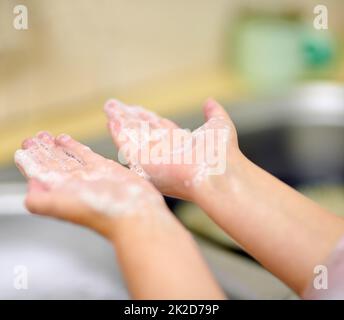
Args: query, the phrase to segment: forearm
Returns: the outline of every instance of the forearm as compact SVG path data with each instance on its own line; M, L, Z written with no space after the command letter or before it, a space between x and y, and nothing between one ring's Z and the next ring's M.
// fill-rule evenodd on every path
M117 226L113 241L119 263L123 272L131 296L136 299L223 299L224 295L216 283L201 256L191 236L179 223L166 208L166 212L144 213L123 219Z
M233 163L229 163L229 174L222 177L214 177L212 182L202 191L207 193L207 197L196 197L196 202L229 234L246 250L268 269L297 292L301 294L312 278L314 267L324 261L329 254L344 231L344 223L342 219L326 211L313 202L280 181L248 160L239 152L237 157L233 157Z

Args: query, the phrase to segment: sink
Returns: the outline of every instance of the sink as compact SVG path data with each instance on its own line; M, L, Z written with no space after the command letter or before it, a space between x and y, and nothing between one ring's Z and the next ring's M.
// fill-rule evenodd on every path
M119 270L113 248L108 242L95 233L85 228L48 218L28 214L22 205L24 197L24 185L18 184L0 188L0 299L128 299L128 294Z

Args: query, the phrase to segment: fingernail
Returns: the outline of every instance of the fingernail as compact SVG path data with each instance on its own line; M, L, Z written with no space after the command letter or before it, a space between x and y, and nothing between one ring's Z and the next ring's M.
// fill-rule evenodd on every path
M25 139L22 143L22 147L23 149L27 149L34 145L34 143L32 139L30 138Z
M206 103L206 108L209 112L210 111L215 108L218 104L217 101L212 98L209 98Z
M110 100L109 100L105 103L104 108L105 113L109 116L111 116L113 114L113 110L115 105L115 101L112 99Z
M65 134L60 134L57 138L58 141L63 142L61 143L67 142L72 139L71 138L69 135Z
M40 131L35 135L38 137L42 138L48 136L49 138L50 134L46 131Z

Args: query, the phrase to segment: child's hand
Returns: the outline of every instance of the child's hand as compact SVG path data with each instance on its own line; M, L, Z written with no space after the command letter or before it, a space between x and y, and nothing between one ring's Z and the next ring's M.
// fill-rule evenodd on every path
M29 180L29 189L25 204L31 212L57 217L90 227L108 237L112 236L114 222L118 218L140 214L144 215L159 212L166 211L163 199L159 192L149 183L114 161L106 159L66 135L62 135L56 138L45 132L41 132L36 137L23 141L23 149L17 151L15 155L15 161L20 170Z
M238 149L236 130L233 124L224 109L215 100L208 100L204 108L206 123L193 132L181 129L174 123L140 107L132 106L127 106L117 100L111 100L104 106L108 117L108 125L114 142L119 149L119 157L124 156L130 167L139 174L151 180L156 187L163 193L169 195L185 199L191 199L195 196L195 192L200 192L202 186L219 176L226 174L229 162L229 157L237 153Z

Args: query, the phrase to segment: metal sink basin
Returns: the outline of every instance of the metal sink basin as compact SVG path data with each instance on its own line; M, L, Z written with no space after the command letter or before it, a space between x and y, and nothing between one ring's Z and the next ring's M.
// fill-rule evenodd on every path
M277 101L249 106L240 106L230 113L237 124L239 135L239 141L242 151L257 164L294 187L303 185L344 183L344 87L336 84L322 82L305 85L292 91L288 97Z
M22 202L24 195L21 191L24 186L15 184L0 191L0 299L124 299L129 298L116 262L114 251L111 245L98 235L84 228L48 218L29 215L22 206Z

